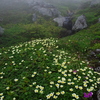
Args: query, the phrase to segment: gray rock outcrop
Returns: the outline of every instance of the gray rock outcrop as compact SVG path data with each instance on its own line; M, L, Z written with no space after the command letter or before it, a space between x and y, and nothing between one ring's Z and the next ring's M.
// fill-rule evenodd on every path
M92 0L90 6L91 7L92 7L100 3L100 0Z
M34 11L46 16L53 17L59 16L60 14L60 13L54 6L49 3L47 3L42 0L33 0L33 3L32 1L31 6Z
M3 29L0 25L0 37L4 32L4 27Z
M63 25L64 20L65 22L65 17L61 16L60 17L54 18L53 21L58 23L58 26L62 27Z
M82 15L78 17L72 29L73 30L79 30L83 29L87 27L86 18L84 15Z
M100 22L100 17L98 20L99 24Z

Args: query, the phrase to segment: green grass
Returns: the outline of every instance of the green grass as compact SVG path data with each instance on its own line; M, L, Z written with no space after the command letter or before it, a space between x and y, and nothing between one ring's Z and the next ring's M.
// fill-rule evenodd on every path
M83 53L87 51L89 49L91 49L89 48L93 45L92 44L91 45L92 41L96 39L98 35L99 37L100 33L100 23L96 23L98 24L95 24L91 26L87 29L82 30L73 35L65 37L65 38L60 39L58 44L59 46L59 48L64 48L70 51L71 52L82 52L80 53L84 52Z
M2 37L0 37L0 45L1 49L3 47L7 47L18 44L22 42L29 41L33 38L35 39L38 38L43 38L56 37L54 38L59 37L59 35L63 29L63 28L56 26L54 22L51 22L49 19L48 22L43 19L40 20L38 20L39 23L29 24L11 24L3 25L3 26L5 29L4 33ZM40 23L44 23L42 24L38 24Z
M87 23L89 26L94 24L98 22L98 20L100 17L100 8L99 10L100 6L100 5L96 5L98 6L92 8L88 7L88 8L77 11L74 17L76 18L81 15L83 14L87 17L86 18Z

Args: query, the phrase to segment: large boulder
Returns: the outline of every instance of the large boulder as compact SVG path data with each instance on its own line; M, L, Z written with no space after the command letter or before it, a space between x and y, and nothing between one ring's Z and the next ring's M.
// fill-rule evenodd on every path
M64 20L65 22L65 17L61 16L58 17L53 19L55 23L56 21L58 24L58 26L62 27L63 25Z
M56 8L52 5L49 3L47 3L42 0L33 0L33 1L30 5L34 11L40 13L40 14L45 15L51 17L55 17L60 15L60 12L56 9L58 8Z
M96 6L94 5L100 4L100 0L92 0L90 6L91 7Z
M87 27L86 18L84 15L82 15L78 17L72 29L73 30L78 31L76 30L81 30Z
M66 17L64 22L63 23L63 27L67 29L68 30L72 30L72 21L71 17Z
M0 37L4 32L4 27L3 29L0 25Z

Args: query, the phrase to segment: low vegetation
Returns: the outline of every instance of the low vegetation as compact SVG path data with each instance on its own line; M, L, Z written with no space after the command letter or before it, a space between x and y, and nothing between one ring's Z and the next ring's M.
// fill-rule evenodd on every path
M60 37L65 31L65 29L57 26L56 23L52 22L50 18L45 18L45 19L39 16L40 18L35 22L34 23L30 21L30 19L32 15L31 10L29 14L28 11L24 11L24 15L21 14L24 8L21 8L20 13L19 13L17 8L17 11L13 12L13 14L9 17L14 19L9 20L6 15L5 17L5 21L0 24L0 26L4 27L5 29L5 33L0 38L0 94L0 100L49 100L55 100L53 99L60 100L87 100L91 99L94 92L100 89L100 73L93 70L93 62L89 62L87 58L88 53L90 50L93 51L97 49L100 49L100 23L97 23L100 16L100 11L97 6L93 8L91 8L83 9L75 13L75 18L81 14L85 14L87 19L88 24L88 28L82 30L70 36L65 37L61 38ZM60 9L61 7L64 12L61 13L65 13L66 9L68 10L68 8L64 6L65 7L59 6ZM14 14L17 16L17 18L15 22Z
M6 100L23 100L21 99L28 100L33 100L31 99L37 100L42 99L40 100L48 99L53 100L51 99L64 100L68 100L68 99L72 100L77 99L81 99L86 100L85 98L91 97L93 95L93 91L96 91L98 87L100 82L100 78L99 77L100 73L92 71L94 70L86 65L90 64L88 62L79 60L76 54L72 55L68 52L60 49L59 50L57 44L58 40L51 38L49 39L38 39L23 43L16 46L12 46L8 48L3 48L0 52L0 60L1 58L0 67L1 65L0 73L0 78L1 82L0 87L0 97L5 99Z

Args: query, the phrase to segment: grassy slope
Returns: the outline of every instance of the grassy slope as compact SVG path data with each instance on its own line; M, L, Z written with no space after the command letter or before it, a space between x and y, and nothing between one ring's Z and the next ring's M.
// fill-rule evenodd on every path
M88 8L77 11L77 12L74 17L75 18L76 18L82 14L83 14L85 15L87 20L88 28L85 29L80 31L75 34L74 35L63 38L60 40L60 43L68 43L68 40L72 40L70 41L71 45L69 44L71 46L67 46L67 45L65 46L71 50L71 51L75 51L73 50L77 51L84 52L84 50L89 49L91 47L91 43L93 40L98 38L99 40L100 38L99 39L100 33L100 23L98 23L98 19L100 18L100 8L99 10L100 5L97 6L93 8ZM78 48L76 46L77 44Z

